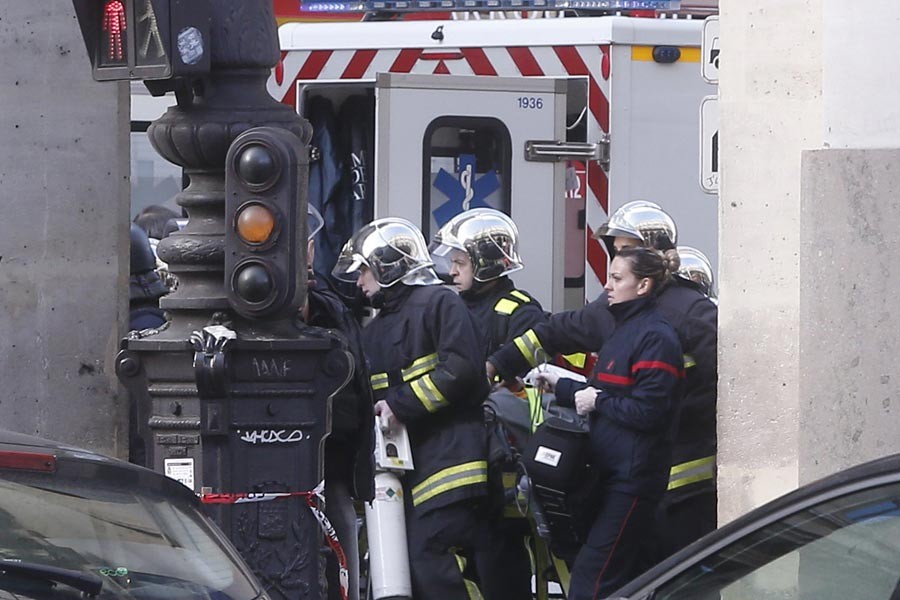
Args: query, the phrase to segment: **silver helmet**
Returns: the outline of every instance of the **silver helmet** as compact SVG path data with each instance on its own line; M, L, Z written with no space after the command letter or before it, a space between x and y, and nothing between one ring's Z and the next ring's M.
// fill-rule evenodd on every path
M680 260L680 266L676 272L677 275L694 282L699 286L702 292L712 299L716 299L715 280L713 270L710 262L704 254L695 248L686 246L678 246L677 250Z
M660 206L650 201L640 200L626 203L614 212L606 223L599 227L594 236L598 239L602 239L612 255L612 240L616 237L630 237L640 240L642 245L664 251L675 248L677 241L677 233L674 221Z
M473 276L476 281L486 282L519 270L524 266L518 254L518 230L511 218L498 210L487 208L479 208L466 211L455 216L437 232L430 247L432 258L439 267L447 267L448 257L452 250L459 250L467 253L473 265Z
M429 285L441 282L431 269L433 265L423 236L417 227L405 219L394 217L389 217L375 220L361 228L344 246L332 273L337 279L350 282L356 282L360 267L365 266L371 269L375 279L381 287L390 287L401 281L410 285Z

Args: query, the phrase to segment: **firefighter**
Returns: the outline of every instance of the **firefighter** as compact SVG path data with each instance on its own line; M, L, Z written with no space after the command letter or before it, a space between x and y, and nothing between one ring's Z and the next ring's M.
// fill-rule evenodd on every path
M694 281L687 265L660 300L660 311L677 331L685 354L686 380L685 393L679 410L668 490L659 508L656 532L657 542L646 558L648 567L665 558L715 529L717 505L715 481L717 371L717 306L710 299L702 284ZM627 246L648 245L664 250L676 247L675 223L654 203L639 201L623 205L597 233L604 242L612 257Z
M612 261L606 286L609 309L616 322L615 330L602 346L590 382L580 383L546 371L537 377L563 406L574 406L579 415L589 415L591 468L604 481L599 495L590 498L598 508L585 542L575 556L568 595L569 600L593 600L606 597L641 572L648 538L653 530L656 508L666 488L671 447L671 429L684 378L681 346L674 330L657 309L656 297L671 281L671 275L677 267L677 252L673 249L664 254L650 248L634 247L621 250Z
M347 560L348 578L348 600L359 600L359 554L356 524L356 512L352 500L369 501L374 497L374 439L371 424L373 420L373 402L361 340L361 330L351 312L336 293L328 287L327 279L318 277L314 272L315 250L314 238L322 228L324 222L319 212L309 203L308 208L308 230L307 262L308 276L307 301L301 310L300 317L307 324L333 330L343 336L354 358L354 379L332 399L332 429L325 443L324 456L326 515L334 527ZM341 600L339 565L334 553L327 557L328 600Z
M662 291L657 301L659 311L675 329L684 352L686 373L685 390L678 416L668 490L660 508L661 515L677 515L677 528L665 518L667 534L646 558L648 566L714 529L716 520L715 467L716 436L717 330L717 306L698 289L696 284L682 277L676 277ZM615 323L608 309L605 294L579 310L556 314L489 358L487 368L489 375L500 374L506 381L535 365L537 354L544 352L549 354L596 350L612 333ZM655 203L635 200L620 207L594 236L602 239L611 257L628 246L645 246L665 251L676 247L677 235L674 220Z
M508 275L524 268L518 252L518 230L511 218L499 211L487 208L477 208L456 215L437 232L431 246L432 256L440 271L448 273L476 323L484 358L547 318L536 299L515 287ZM529 534L527 522L521 519L502 519L504 493L502 466L491 464L491 475L497 475L499 486L492 485L492 494L497 499L489 503L491 507L485 538L476 555L477 570L481 589L488 600L531 600L531 563L524 537Z
M695 248L687 246L678 246L677 249L679 254L680 264L677 274L683 278L695 282L698 287L712 302L717 304L717 295L715 287L715 279L710 261L704 254Z
M477 587L463 578L466 557L471 558L482 524L477 508L487 491L486 437L481 406L489 391L475 327L463 301L436 276L422 233L411 223L400 218L377 219L359 230L345 245L332 273L338 278L355 280L378 313L363 331L363 341L375 400L375 412L389 428L401 423L408 430L415 469L403 475L408 545L414 598L455 600L478 595Z

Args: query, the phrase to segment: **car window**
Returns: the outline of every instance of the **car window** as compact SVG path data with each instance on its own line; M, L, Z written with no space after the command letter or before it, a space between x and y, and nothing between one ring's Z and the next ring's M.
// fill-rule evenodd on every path
M793 514L747 535L708 557L658 588L653 596L653 600L814 600L844 600L850 598L873 600L893 600L900 596L900 484L891 485L854 493L824 502Z
M207 598L248 600L257 596L258 592L236 557L207 519L189 502L171 499L153 491L106 485L94 481L20 476L14 480L0 480L0 559L52 566L100 576L103 581L103 597L152 598Z

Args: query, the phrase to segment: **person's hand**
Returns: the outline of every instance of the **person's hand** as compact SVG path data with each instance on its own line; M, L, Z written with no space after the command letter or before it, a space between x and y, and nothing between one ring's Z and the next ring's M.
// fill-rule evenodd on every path
M596 399L599 392L596 388L590 387L577 391L574 396L575 406L578 415L584 416L596 410Z
M374 407L374 414L380 417L380 427L384 430L390 430L395 429L399 422L389 405L385 400L379 400Z
M495 379L497 375L497 370L493 363L486 361L485 364L485 368L487 376L488 381L493 385Z
M558 381L560 377L559 374L549 371L541 371L535 375L534 379L536 386L541 388L550 393L554 393Z

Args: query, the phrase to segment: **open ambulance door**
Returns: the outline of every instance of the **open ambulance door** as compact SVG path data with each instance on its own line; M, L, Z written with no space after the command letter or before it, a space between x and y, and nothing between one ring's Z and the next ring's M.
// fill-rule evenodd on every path
M420 226L427 240L454 215L468 208L493 207L510 215L519 227L520 252L526 267L513 275L516 285L534 295L546 310L558 311L567 308L564 296L566 157L571 157L571 145L566 145L566 80L545 78L517 78L379 73L376 82L376 97L374 207L376 217L401 216Z

